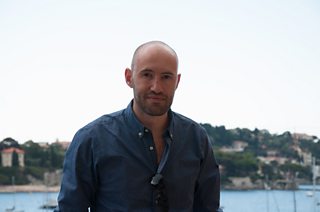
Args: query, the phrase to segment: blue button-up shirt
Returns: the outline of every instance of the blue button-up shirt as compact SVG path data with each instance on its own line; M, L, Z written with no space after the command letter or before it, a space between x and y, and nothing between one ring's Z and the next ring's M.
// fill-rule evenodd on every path
M165 143L165 148L160 162L158 165L156 152L151 131L142 125L132 112L132 101L126 109L101 117L79 130L74 137L66 154L61 188L58 198L59 207L56 211L70 212L75 211L79 212L84 211L99 212L120 211L158 211L156 189L151 183L151 179L157 174L162 176L168 207L167 211L217 211L219 207L220 185L220 179L219 170L206 132L199 124L175 112L169 111L169 125L163 136Z

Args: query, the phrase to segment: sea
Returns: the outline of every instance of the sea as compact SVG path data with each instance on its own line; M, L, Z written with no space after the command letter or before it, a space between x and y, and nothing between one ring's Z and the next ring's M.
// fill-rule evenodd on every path
M303 188L294 191L284 190L253 190L239 191L221 190L221 206L224 212L320 212L320 207L319 203L320 191L316 190L313 194L309 188ZM40 209L40 206L48 201L57 199L58 193L54 192L50 193L35 192L29 193L0 193L0 212L4 212L9 208L15 207L16 212L38 212L53 211L48 209Z

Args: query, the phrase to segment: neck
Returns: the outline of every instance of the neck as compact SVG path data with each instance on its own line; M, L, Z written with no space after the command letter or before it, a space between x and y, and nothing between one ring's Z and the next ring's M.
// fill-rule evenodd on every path
M168 124L168 115L167 113L161 116L153 116L143 117L143 119L141 121L143 124L153 132L157 132L162 133L166 128Z
M168 113L166 113L160 116L152 116L138 111L133 108L134 113L142 124L153 132L157 132L162 133L166 128L168 124Z

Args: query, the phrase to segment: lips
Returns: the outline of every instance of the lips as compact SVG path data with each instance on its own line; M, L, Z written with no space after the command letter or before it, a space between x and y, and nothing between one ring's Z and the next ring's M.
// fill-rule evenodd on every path
M162 101L166 99L163 95L149 95L148 94L147 99L150 99L156 101Z

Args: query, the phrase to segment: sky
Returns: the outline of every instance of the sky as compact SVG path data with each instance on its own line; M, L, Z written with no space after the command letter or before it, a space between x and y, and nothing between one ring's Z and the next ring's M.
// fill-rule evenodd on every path
M189 117L199 123L208 123L214 126L224 126L228 129L238 128L265 129L274 134L281 134L286 131L309 134L320 137L320 3L316 0L273 0L265 1L243 0L191 0L162 1L148 0L73 0L0 0L0 140L11 137L21 143L31 140L38 142L71 141L77 130L98 117L125 108L133 97L132 91L126 84L124 78L124 69L130 66L132 55L136 47L145 42L153 40L162 40L175 49L179 57L179 71L182 76L172 107L174 111Z

